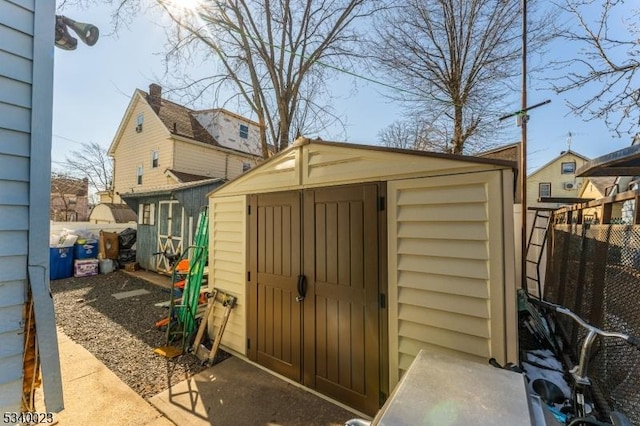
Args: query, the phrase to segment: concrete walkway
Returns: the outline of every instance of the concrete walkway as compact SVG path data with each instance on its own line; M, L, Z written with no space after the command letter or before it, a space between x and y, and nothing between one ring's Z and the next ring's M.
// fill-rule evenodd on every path
M233 425L276 425L281 426L306 425L322 425L338 426L353 418L364 417L309 391L276 376L251 363L235 357L231 357L153 397L148 400L177 425L201 426L212 425L220 426Z
M58 329L58 338L65 409L60 413L54 414L54 422L62 426L87 425L123 425L156 426L170 426L174 424L166 418L137 393L130 388L94 356L80 345L74 342ZM36 395L35 405L38 412L46 412L41 388Z

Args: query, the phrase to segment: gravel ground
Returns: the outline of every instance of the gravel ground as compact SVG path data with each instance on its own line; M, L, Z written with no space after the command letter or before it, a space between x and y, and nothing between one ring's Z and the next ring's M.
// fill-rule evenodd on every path
M129 386L144 398L148 398L205 369L194 355L188 354L169 360L155 354L152 349L166 344L166 333L155 328L156 321L167 316L168 309L154 306L155 303L169 300L169 291L146 281L129 275L121 271L89 277L73 278L52 281L51 286L55 304L57 325L61 327L65 334L88 350ZM111 294L142 289L150 293L118 300Z

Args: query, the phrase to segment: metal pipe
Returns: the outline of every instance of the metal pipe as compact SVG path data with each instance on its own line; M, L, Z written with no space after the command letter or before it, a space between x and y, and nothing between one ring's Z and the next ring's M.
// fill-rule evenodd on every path
M520 175L522 227L521 232L521 288L528 289L527 276L526 248L527 236L527 204L526 200L527 196L526 185L527 161L526 163L527 149L527 48L527 0L522 0L522 95L521 106L522 110L521 121L521 126L522 136L520 154Z

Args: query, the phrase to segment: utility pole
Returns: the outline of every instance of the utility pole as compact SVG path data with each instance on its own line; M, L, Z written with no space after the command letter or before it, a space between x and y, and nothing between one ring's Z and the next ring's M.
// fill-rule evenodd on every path
M522 216L521 243L521 287L527 289L527 264L526 260L527 232L527 196L526 192L527 156L527 120L528 116L526 111L527 107L527 0L522 0L522 83L521 108L522 112L521 123L521 138L520 161L521 212Z
M527 289L527 261L526 256L528 236L527 219L527 192L526 188L527 182L526 178L527 170L527 126L528 116L527 111L552 102L547 100L531 106L527 107L527 0L521 0L522 16L522 76L521 99L521 107L520 111L501 117L500 121L510 117L516 116L518 125L521 127L521 140L519 164L519 177L518 181L520 189L521 199L521 283L521 287Z

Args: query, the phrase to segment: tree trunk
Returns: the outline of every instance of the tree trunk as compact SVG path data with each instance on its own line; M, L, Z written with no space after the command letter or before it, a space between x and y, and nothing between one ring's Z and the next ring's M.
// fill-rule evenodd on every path
M463 106L456 104L454 107L454 131L451 150L451 153L456 154L461 154L464 146L463 117Z

